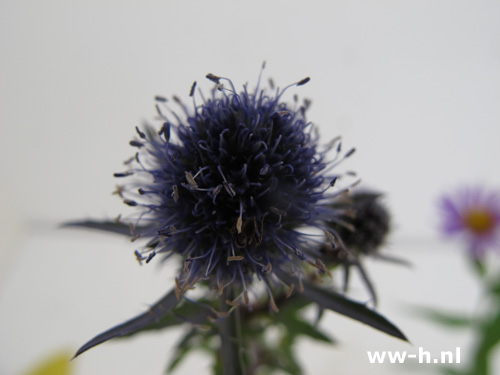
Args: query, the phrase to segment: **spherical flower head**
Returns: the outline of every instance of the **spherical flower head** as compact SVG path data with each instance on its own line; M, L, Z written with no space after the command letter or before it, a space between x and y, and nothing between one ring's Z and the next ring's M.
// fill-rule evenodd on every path
M488 191L480 187L469 188L464 189L451 196L445 196L441 198L440 205L442 216L442 230L446 235L453 236L461 236L466 242L467 247L472 257L480 260L489 249L493 249L498 250L500 246L500 194L496 192Z
M325 273L325 267L316 246L311 246L311 237L300 230L306 227L328 230L326 222L340 214L326 204L336 195L327 192L335 179L328 171L354 150L339 158L340 145L333 163L325 161L327 149L320 151L315 127L304 117L309 102L299 103L296 98L292 106L282 101L283 94L291 85L282 90L276 89L272 95L258 85L253 92L248 92L246 85L239 94L230 80L210 74L206 77L216 85L207 99L200 93L202 103L197 105L194 82L191 92L193 107L189 108L174 96L174 104L181 108L182 116L173 111L165 98L157 97L157 109L164 123L158 133L149 125L142 130L137 128L138 138L130 143L139 150L130 163L130 169L123 173L116 173L116 177L134 176L134 197L129 185L119 190L126 204L139 208L139 217L133 225L135 237L145 239L145 247L135 253L139 260L148 262L157 254L180 254L184 262L176 283L179 295L201 280L206 280L221 291L228 285L237 285L245 301L247 285L255 275L269 288L271 277L279 267L300 278L302 264L310 264ZM299 86L308 82L307 78L294 84Z
M345 249L338 249L338 252L325 250L325 254L329 254L329 262L338 263L342 263L346 258L346 250L353 255L357 256L362 255L372 255L376 253L384 243L390 230L390 215L388 209L380 202L381 194L372 191L363 190L350 193L344 200L334 204L335 207L341 207L345 208L346 214L345 218L340 222L331 221L330 226L338 235L342 239Z

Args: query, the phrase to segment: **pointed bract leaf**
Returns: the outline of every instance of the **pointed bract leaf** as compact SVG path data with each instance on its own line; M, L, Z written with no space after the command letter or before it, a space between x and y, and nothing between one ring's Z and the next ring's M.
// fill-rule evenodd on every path
M171 311L157 321L150 324L136 331L132 332L118 338L126 338L141 333L149 331L156 331L179 325L185 324L187 323L194 326L201 325L206 325L209 321L209 317L215 315L209 311L191 303L184 303L172 311Z
M304 282L304 297L316 303L324 308L329 309L346 316L359 321L397 338L408 341L404 334L393 324L381 315L362 304L349 299L335 292L326 290L318 287L308 282Z
M413 264L410 262L404 259L394 256L385 254L377 253L379 254L374 254L372 257L377 260L380 260L408 267L408 268L412 268Z
M356 261L356 265L362 280L365 285L366 286L371 297L374 305L376 308L378 300L377 299L377 295L372 282L367 273L362 265L359 261Z
M172 290L156 303L146 312L138 316L112 328L98 335L83 345L75 354L74 358L93 347L113 338L127 335L133 332L138 331L149 325L158 321L174 308L178 302L174 290Z
M73 227L80 228L95 229L115 233L124 235L131 236L131 230L129 225L124 223L112 221L102 221L86 220L84 221L77 221L62 223L61 227L65 228L69 228Z
M340 294L333 291L318 287L307 281L303 281L303 296L323 308L332 310L338 313L359 321L383 332L400 339L408 341L404 334L393 324L384 317L373 310L360 303L354 301ZM293 278L287 273L276 269L276 273L281 280L289 284L293 282Z

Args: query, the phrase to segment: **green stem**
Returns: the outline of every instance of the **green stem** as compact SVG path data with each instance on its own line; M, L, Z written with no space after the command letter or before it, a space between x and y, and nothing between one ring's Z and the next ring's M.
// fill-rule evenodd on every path
M225 318L219 318L217 324L221 341L220 354L220 362L222 366L222 375L244 375L242 356L241 322L240 312L238 308L236 308ZM221 312L228 312L231 308L226 302L226 300L232 300L233 296L233 292L230 287L224 289L224 291L219 300L219 308Z

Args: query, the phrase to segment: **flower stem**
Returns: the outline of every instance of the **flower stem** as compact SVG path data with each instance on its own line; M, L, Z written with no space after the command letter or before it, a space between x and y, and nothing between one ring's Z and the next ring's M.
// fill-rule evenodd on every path
M219 302L219 308L221 312L229 312L228 316L224 318L220 318L217 324L221 341L220 354L219 352L222 368L222 375L242 375L245 373L243 367L242 354L241 323L240 310L237 308L230 312L230 307L226 302L226 300L232 300L233 296L233 292L230 287L224 289L224 291L220 297Z

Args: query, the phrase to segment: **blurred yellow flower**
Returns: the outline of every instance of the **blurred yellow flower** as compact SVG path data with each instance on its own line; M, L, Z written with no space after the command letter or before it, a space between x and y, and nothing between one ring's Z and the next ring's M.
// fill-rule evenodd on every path
M61 352L57 352L53 354L46 358L35 366L29 371L24 374L26 375L73 375L73 366L70 362L72 355L65 351Z

